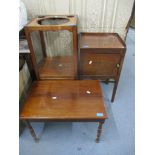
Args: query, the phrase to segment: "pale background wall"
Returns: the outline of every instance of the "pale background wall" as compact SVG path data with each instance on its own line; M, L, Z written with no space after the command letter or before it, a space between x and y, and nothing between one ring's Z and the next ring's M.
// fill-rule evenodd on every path
M25 87L27 84L30 77L30 74L28 68L27 63L25 63L22 69L19 73L19 98L21 96L25 88Z

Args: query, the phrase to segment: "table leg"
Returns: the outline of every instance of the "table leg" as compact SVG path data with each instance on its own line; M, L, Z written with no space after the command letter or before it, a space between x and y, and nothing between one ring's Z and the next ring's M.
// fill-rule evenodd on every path
M105 82L105 84L109 84L109 79L107 79L103 82Z
M112 95L111 102L114 102L114 100L117 88L118 84L118 81L115 81L113 91Z
M29 121L27 119L26 123L29 130L32 136L35 141L35 142L39 142L39 138L37 138L37 137L34 130L31 125Z
M97 130L97 134L96 143L99 143L100 138L102 130L102 126L104 122L99 122L98 129Z

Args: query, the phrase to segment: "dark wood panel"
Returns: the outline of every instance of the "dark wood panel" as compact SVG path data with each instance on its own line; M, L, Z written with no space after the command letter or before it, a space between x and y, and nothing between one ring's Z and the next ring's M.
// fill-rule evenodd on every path
M80 60L80 74L83 75L96 75L112 76L116 76L118 71L118 66L121 58L119 54L106 54L87 52L88 53L84 52L86 53L81 53Z

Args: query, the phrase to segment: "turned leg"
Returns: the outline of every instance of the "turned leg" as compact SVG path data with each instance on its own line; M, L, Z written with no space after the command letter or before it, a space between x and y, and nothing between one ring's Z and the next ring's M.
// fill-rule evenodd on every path
M99 122L99 123L97 131L96 143L99 143L100 138L102 130L102 126L104 122Z
M31 125L29 121L26 121L27 126L32 136L36 143L37 142L39 141L39 137L38 139L34 131L34 130Z

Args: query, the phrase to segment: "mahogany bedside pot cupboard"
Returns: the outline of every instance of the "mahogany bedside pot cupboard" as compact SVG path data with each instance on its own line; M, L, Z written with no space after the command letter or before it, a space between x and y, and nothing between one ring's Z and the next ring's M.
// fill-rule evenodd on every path
M107 115L101 90L99 81L93 80L58 80L60 81L54 80L47 80L43 81L38 81L34 82L30 90L22 110L20 114L20 119L25 121L35 141L39 141L30 123L32 121L39 121L43 122L48 121L73 122L99 122L97 133L96 142L99 142L100 137L102 129L102 125L107 117Z
M116 91L118 84L121 71L124 58L126 50L126 45L117 33L81 33L80 38L80 52L79 69L78 73L79 75L79 79L91 79L102 80L108 82L106 83L111 82L110 79L114 80L114 85L113 92L111 100L113 102L115 97Z

